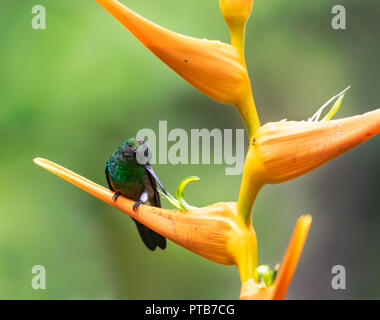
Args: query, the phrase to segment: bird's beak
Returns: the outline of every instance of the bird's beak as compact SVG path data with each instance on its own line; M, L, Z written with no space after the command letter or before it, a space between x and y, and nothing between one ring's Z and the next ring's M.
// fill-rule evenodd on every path
M164 187L156 174L150 164L145 164L144 167L152 176L158 184L164 193L167 194L167 193Z

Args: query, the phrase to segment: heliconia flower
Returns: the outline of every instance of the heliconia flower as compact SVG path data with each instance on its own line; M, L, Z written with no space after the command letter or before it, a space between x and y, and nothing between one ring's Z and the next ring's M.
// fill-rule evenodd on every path
M217 41L212 41L185 36L171 31L149 21L128 8L116 0L96 0L101 5L120 22L139 40L153 53L177 73L192 85L210 97L219 102L225 104L238 104L242 96L250 93L251 87L247 72L245 66L237 49L231 45Z
M254 272L257 266L257 245L256 234L252 226L247 227L241 218L237 211L236 203L218 203L205 207L185 211L173 210L141 205L136 212L132 209L134 202L122 196L118 197L117 201L113 200L114 192L46 159L36 158L34 162L44 168L127 214L158 233L187 249L211 261L225 265L236 265L238 269L242 283L241 295L243 299L248 299L253 290L260 288L254 281ZM277 277L273 285L282 288L281 294L273 295L274 297L283 298L292 276L303 246L311 220L310 216L306 216L309 222L297 227ZM267 299L268 295L261 294L257 295L255 291L256 296L251 297L257 299Z
M230 30L231 40L231 44L238 48L244 54L244 49L245 27L251 13L253 4L253 0L219 0L220 8L225 20L228 25Z

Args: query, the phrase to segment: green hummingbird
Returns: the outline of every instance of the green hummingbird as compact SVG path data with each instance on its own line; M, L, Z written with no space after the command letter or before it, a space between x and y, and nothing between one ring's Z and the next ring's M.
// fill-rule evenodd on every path
M157 187L157 183L166 195L165 189L149 163L149 158L151 158L151 152L145 141L141 141L134 138L129 138L120 145L106 162L105 173L110 190L114 191L114 202L121 195L137 202L132 206L135 212L140 204L145 204L157 207L161 207L160 196ZM145 245L152 251L158 247L162 249L166 249L166 239L162 236L147 227L134 219L139 233Z

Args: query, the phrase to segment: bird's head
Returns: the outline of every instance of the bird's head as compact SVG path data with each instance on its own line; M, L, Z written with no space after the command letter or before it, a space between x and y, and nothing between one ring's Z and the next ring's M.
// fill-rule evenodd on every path
M144 168L148 172L161 188L166 195L166 190L151 166L152 153L148 145L145 141L134 138L128 138L119 148L118 156L120 161L125 162L132 162Z
M123 142L119 149L118 155L120 160L124 162L137 162L139 165L144 166L149 165L152 157L151 151L148 146L146 142L142 140L138 140L135 138L129 138L124 142Z

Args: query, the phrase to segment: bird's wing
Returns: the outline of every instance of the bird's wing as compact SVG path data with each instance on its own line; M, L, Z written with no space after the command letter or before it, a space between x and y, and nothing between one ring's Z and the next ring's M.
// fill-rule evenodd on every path
M154 194L154 197L152 205L156 207L161 207L161 204L160 195L157 188L156 180L148 170L145 170L151 183ZM150 233L150 237L154 240L154 242L159 248L164 249L166 248L166 238L164 237L152 230L148 229Z
M156 207L161 207L160 193L159 195L157 184L155 179L149 171L145 169L146 172L151 183L153 189L154 195L154 203L150 204Z

